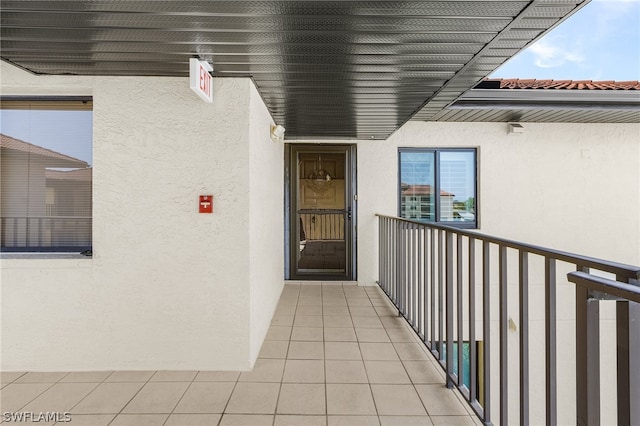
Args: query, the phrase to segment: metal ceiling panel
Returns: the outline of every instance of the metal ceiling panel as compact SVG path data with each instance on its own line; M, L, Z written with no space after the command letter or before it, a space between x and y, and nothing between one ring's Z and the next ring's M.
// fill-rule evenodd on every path
M189 58L196 57L213 62L215 77L249 77L253 79L274 119L287 129L287 139L314 138L385 138L410 118L431 120L481 79L589 0L522 0L325 1L293 0L274 1L84 0L3 0L0 4L1 58L37 74L87 75L187 76Z

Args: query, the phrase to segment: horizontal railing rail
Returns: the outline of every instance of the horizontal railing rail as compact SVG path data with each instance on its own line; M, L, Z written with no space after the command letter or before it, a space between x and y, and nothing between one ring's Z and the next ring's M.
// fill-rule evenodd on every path
M618 423L629 424L638 414L640 404L623 403L640 383L640 379L629 372L637 363L635 359L640 358L639 345L633 336L640 332L635 290L639 289L640 267L570 253L483 234L479 232L377 214L379 220L379 284L446 372L447 386L457 388L480 418L487 424L545 424L582 423L582 419L600 418L601 413L587 418L583 412L584 401L577 403L575 409L568 411L568 385L574 375L565 369L567 364L574 363L576 378L584 373L584 365L576 352L564 350L574 344L583 348L584 329L591 330L596 320L583 324L582 307L569 294L583 294L576 280L590 279L586 296L595 307L595 300L617 304L617 359L626 362L627 368L618 369L617 379ZM576 323L575 341L566 339L566 325ZM575 387L571 389L578 399L584 396ZM600 357L589 352L589 364ZM540 374L529 371L533 364ZM576 306L575 315L568 306ZM558 332L562 339L558 347ZM563 368L558 369L558 357ZM582 386L581 378L574 381ZM532 332L536 341L532 345Z
M92 217L80 216L2 216L0 220L0 245L3 251L22 250L57 249L75 249L84 250L90 248L92 243Z

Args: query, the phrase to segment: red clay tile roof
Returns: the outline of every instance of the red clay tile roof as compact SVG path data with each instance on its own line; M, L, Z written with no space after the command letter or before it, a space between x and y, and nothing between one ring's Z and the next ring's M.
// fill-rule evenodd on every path
M432 185L424 185L416 184L410 185L402 182L401 187L402 196L403 195L409 196L414 195L431 195L432 191ZM441 196L455 196L454 194L443 190L441 190L440 193Z
M81 160L42 147L9 136L4 134L0 134L0 148L4 148L19 151L25 152L40 156L62 161L71 162L65 167L73 167L82 168L87 167L87 163Z
M475 88L512 89L553 89L576 90L640 90L640 81L610 81L572 80L548 80L526 79L485 79Z

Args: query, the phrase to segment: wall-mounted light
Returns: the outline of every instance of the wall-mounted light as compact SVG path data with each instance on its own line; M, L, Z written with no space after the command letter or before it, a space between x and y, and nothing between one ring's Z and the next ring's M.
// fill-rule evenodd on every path
M282 142L284 139L285 132L285 128L283 126L279 125L271 125L270 128L270 135L271 139L275 142Z
M524 133L524 128L521 124L517 123L508 123L509 133L521 134Z

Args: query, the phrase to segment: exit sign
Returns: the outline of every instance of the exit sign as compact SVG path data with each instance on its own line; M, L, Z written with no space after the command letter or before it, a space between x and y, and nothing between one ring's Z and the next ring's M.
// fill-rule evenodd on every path
M190 87L195 93L205 101L211 103L213 99L212 77L209 73L214 69L208 62L199 60L195 58L191 58L190 61L190 78L189 76Z

